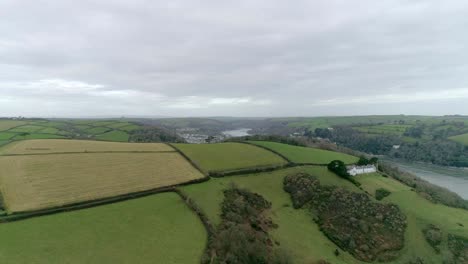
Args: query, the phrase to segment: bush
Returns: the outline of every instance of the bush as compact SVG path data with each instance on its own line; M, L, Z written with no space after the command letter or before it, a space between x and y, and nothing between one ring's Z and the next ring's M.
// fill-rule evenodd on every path
M375 197L377 200L381 200L386 197L390 195L391 193L391 192L383 188L380 188L375 191Z
M233 185L231 188L224 191L224 200L222 204L221 222L202 259L202 263L261 264L273 263L276 264L291 264L290 257L284 252L275 247L273 240L269 234L269 230L277 227L266 213L271 207L271 203L258 194L250 192L246 190L240 189Z
M303 207L311 209L317 218L316 222L319 226L321 231L332 241L343 250L347 251L359 260L369 262L377 260L391 260L397 257L394 252L403 248L406 225L406 218L396 205L373 202L366 194L353 192L333 186L321 185L318 179L305 173L299 173L286 176L284 180L284 190L290 194L295 208Z
M327 166L328 170L332 171L333 172L339 176L351 182L355 185L359 187L361 184L357 181L348 173L347 168L344 162L340 160L332 160Z
M424 236L426 240L436 251L436 252L440 252L440 249L437 247L441 244L443 235L441 231L437 226L433 225L430 225L424 229L423 232Z

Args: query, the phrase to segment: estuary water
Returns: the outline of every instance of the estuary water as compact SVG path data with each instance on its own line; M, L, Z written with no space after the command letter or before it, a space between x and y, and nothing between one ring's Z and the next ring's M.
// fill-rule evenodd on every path
M460 195L464 199L468 200L468 168L460 168L439 166L430 164L422 163L414 163L398 161L386 160L389 162L403 170L413 174L429 182L446 188Z
M249 135L248 131L252 130L249 128L239 128L239 129L224 131L222 133L227 136L230 137L238 137L247 136Z

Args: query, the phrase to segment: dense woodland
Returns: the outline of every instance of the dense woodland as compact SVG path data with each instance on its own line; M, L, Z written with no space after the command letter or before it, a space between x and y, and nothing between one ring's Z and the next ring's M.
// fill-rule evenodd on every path
M324 128L316 128L313 132L309 131L306 134L310 137L318 137L327 139L345 147L371 154L380 155L387 155L391 157L413 161L418 161L427 162L439 165L447 166L468 167L468 147L460 143L447 139L446 136L449 135L451 130L424 130L424 126L409 127L403 134L410 137L412 140L393 134L375 134L371 136L350 126L337 126L332 129ZM422 132L426 133L425 138L423 138Z

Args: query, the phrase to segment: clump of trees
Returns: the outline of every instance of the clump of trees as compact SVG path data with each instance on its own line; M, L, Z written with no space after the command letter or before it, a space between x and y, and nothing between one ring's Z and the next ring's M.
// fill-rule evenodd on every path
M327 166L328 170L332 171L333 172L337 175L353 183L354 185L359 186L360 186L360 183L357 181L348 173L346 164L343 161L339 160L332 160Z
M361 156L358 161L357 164L357 165L362 166L369 165L371 164L376 165L378 163L378 159L377 157L373 157L369 159L364 156Z
M216 263L249 264L265 263L286 264L291 263L290 257L278 248L269 234L270 230L277 227L272 221L268 214L271 207L271 203L258 194L232 186L231 188L224 191L224 200L222 204L222 212L221 217L222 221L215 233L213 238L210 242L201 263Z
M423 228L423 233L426 240L434 249L436 252L440 252L439 244L440 245L441 244L443 237L443 235L440 229L436 226L431 224L424 229Z
M186 141L174 133L168 130L163 128L153 127L143 127L145 128L134 130L129 132L129 142L162 142L179 143L183 143Z
M390 195L392 193L388 190L383 188L380 188L375 191L375 197L377 200L381 200L386 197Z
M463 237L451 234L449 234L448 237L448 247L451 252L453 256L452 261L447 263L464 264L468 262L468 239Z
M396 205L373 202L366 193L357 193L333 186L321 185L318 179L306 173L299 173L286 176L284 180L284 190L290 194L295 208L310 208L318 218L315 220L324 234L343 250L347 251L359 260L369 262L376 261L389 261L398 257L398 251L404 246L404 235L406 227L406 217Z
M389 164L384 162L379 162L379 170L385 174L393 178L410 187L419 194L430 201L436 203L440 203L449 206L459 208L468 209L468 201L465 200L457 194L448 190L448 189L432 184L410 173L405 172Z
M366 153L380 155L388 155L395 158L399 158L411 161L421 161L446 166L468 167L468 148L462 144L446 139L449 136L454 134L449 131L445 133L441 132L440 126L433 127L422 124L408 127L403 135L417 139L417 142L408 142L403 140L400 136L392 134L374 134L371 136L352 127L347 125L337 126L332 129L322 128L318 128L311 132L305 134L311 137L316 137L325 138L342 146ZM394 145L400 145L398 149L393 148Z

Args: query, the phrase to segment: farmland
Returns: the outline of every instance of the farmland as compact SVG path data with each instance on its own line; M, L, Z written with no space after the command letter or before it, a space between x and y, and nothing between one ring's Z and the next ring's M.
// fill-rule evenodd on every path
M334 160L341 160L344 162L349 164L357 162L358 158L353 156L341 153L319 149L305 147L295 146L284 144L272 142L258 141L250 141L255 144L272 150L284 156L294 163L327 164Z
M55 139L60 138L83 139L90 139L106 141L112 141L125 142L129 141L130 133L133 131L141 128L141 126L132 122L117 119L113 120L79 120L75 119L71 120L65 119L50 120L42 119L28 119L18 120L0 119L0 141L12 141L32 139Z
M252 145L237 143L220 143L216 144L174 144L174 146L181 150L186 155L205 172L224 171L257 167L263 167L275 165L282 165L287 163L283 158L269 151Z
M13 263L17 264L42 263L52 264L71 263L155 263L155 259L159 263L177 264L182 263L198 263L206 242L206 233L199 219L182 201L175 193L162 193L156 195L98 207L34 218L16 222L0 224L0 263Z
M324 259L332 263L361 263L347 253L342 251L338 257L333 254L336 247L319 229L318 225L312 221L312 216L304 209L297 210L292 208L291 201L288 195L283 191L283 178L287 175L299 172L306 172L318 178L322 184L339 186L354 192L362 192L354 186L331 173L322 167L308 166L281 170L269 173L262 173L213 179L203 184L181 187L205 212L214 223L220 223L221 202L223 198L222 190L226 189L233 183L242 188L257 192L272 203L272 216L273 222L278 224L279 228L273 231L273 237L280 243L281 247L291 255L294 263L313 263L319 259ZM385 187L393 192L389 197L385 198L384 202L391 202L399 205L408 218L408 226L405 236L405 247L401 250L399 259L389 263L406 263L419 257L427 263L442 263L443 254L437 254L426 241L421 231L430 223L440 226L444 231L468 237L466 224L468 224L468 211L431 203L400 183L377 174L369 174L359 179L366 191L373 193L376 188ZM464 223L464 228L456 223Z
M204 176L175 151L169 151L169 146L158 144L100 143L90 148L91 142L78 142L63 140L46 140L42 141L26 141L13 144L11 150L7 145L4 156L0 156L0 166L2 170L0 174L0 185L8 212L16 212L29 211L66 205L81 202L163 187L202 178ZM152 150L155 152L138 152L138 150ZM118 152L101 152L110 149L116 150ZM46 149L47 141L51 144ZM85 152L95 150L96 153ZM126 151L133 150L133 152L121 152Z
M247 189L260 195L273 205L267 213L276 227L268 231L274 245L287 253L294 263L316 263L319 259L333 263L361 263L345 250L339 249L320 229L316 213L307 209L294 209L290 195L284 189L284 177L291 174L307 173L317 178L323 186L335 186L364 195L366 191L373 203L396 203L407 218L404 245L397 259L389 264L409 263L419 257L426 263L442 263L449 254L448 233L468 237L468 211L432 203L406 185L376 173L355 177L362 184L360 188L332 173L323 165L337 159L350 163L356 162L358 158L346 154L318 149L264 141L250 141L245 143L185 144L129 143L129 130L140 128L136 124L118 120L26 120L21 123L3 124L6 129L0 132L0 143L10 143L0 148L0 189L7 215L0 216L0 220L18 220L16 216L35 216L30 218L0 225L0 263L80 263L87 262L110 263L151 263L156 260L162 263L199 263L211 228L204 228L200 221L207 218L216 228L221 226L222 203L225 199L225 190L234 186ZM103 198L116 197L132 198L130 194L190 182L190 184L168 189L164 191L181 190L190 199L181 200L176 193L160 193L141 198L84 209L37 217L42 209L60 208L71 209L71 205L79 203L85 207L97 205L90 202ZM442 253L438 255L425 239L423 231L430 223L438 226L443 233ZM389 124L383 125L356 126L360 129L378 129L377 133L400 133L406 125ZM376 190L381 188L390 191L390 195L378 202L374 198ZM246 171L267 168L274 171L250 174ZM71 140L81 133L101 133L86 136L80 140ZM231 176L212 173L233 171L241 175ZM65 138L23 140L42 136ZM289 162L300 166L286 168ZM216 176L221 178L207 177L202 173ZM199 180L205 181L195 184L191 182ZM197 170L192 164L200 168L203 173Z
M5 147L0 150L0 154L36 154L59 153L94 152L150 152L173 151L175 150L166 144L156 143L147 143L143 144L137 143L127 143L105 142L82 140L63 140L58 139L56 140L31 140L14 142Z
M401 184L395 180L383 177L377 174L368 174L357 178L364 189L370 193L374 193L377 188L384 188L392 192L385 200L385 201L397 204L403 211L407 217L408 229L405 238L405 247L402 251L404 255L407 259L418 257L423 257L427 263L443 263L445 255L449 254L447 247L446 238L448 233L455 234L468 237L468 229L466 225L468 222L468 212L462 209L452 208L439 204L432 203L417 194L408 187ZM431 224L435 225L441 229L443 233L443 242L441 248L441 254L434 254L434 250L425 240L422 230ZM459 225L461 222L464 226Z
M279 225L278 229L274 230L272 234L275 240L279 242L282 248L292 256L294 263L313 263L319 259L325 259L331 261L331 263L358 263L353 257L344 252L338 257L334 256L335 245L330 241L319 231L318 227L312 220L311 216L304 210L296 210L292 208L291 201L288 194L283 191L283 179L285 175L296 172L305 171L317 176L327 184L339 185L352 190L357 190L352 184L327 171L326 168L318 167L305 167L301 168L292 168L269 173L252 174L214 179L202 184L181 187L206 213L213 222L220 223L220 218L221 202L223 198L223 190L229 187L232 182L239 186L260 194L272 203L272 220Z
M456 141L465 145L468 146L468 133L464 134L451 137L450 138L451 140Z

